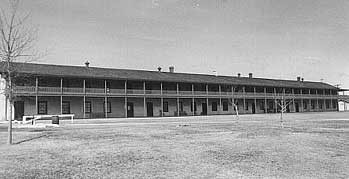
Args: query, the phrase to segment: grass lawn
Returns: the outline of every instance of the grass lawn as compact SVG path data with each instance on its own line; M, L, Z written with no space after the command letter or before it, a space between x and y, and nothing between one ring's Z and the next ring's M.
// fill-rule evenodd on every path
M173 118L76 120L74 124L64 120L60 128L38 129L14 129L14 145L10 146L6 145L6 125L0 124L0 178L254 178L258 177L271 178L349 178L349 113L329 112L326 113L285 114L284 128L280 128L279 115L275 114L261 115L241 115L239 122L235 122L235 116L216 116Z

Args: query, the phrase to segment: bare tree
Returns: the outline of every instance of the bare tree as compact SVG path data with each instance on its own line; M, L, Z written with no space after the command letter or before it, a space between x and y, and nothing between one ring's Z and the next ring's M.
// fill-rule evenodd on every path
M289 100L287 102L287 98L286 100L283 93L280 99L275 99L276 104L281 108L280 113L280 121L282 129L283 127L283 115L287 110L287 108L291 103L293 101Z
M6 117L8 121L8 144L12 144L12 122L13 118L12 113L12 107L14 104L15 99L14 88L14 80L16 77L16 68L13 62L24 61L29 61L34 59L36 55L33 51L34 46L37 38L37 29L33 27L29 27L26 21L30 14L24 15L19 14L20 0L9 0L8 3L9 8L1 9L0 16L0 49L1 69L3 69L3 74L5 81L5 85L4 94L5 92L6 105L8 102L10 107L8 113L6 113Z

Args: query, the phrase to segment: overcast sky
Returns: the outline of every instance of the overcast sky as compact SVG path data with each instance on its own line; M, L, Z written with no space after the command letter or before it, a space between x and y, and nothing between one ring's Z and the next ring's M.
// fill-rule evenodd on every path
M215 70L220 75L235 75L241 72L245 77L251 71L255 77L294 79L300 75L307 80L318 81L322 79L326 82L334 85L340 83L342 87L349 88L349 0L343 0L109 0L25 0L22 5L23 9L31 12L31 22L39 26L38 50L48 50L48 55L41 59L39 63L47 63L73 65L82 65L86 60L90 61L91 66L133 69L155 70L159 65L166 71L170 65L175 66L175 72L207 73L211 74Z

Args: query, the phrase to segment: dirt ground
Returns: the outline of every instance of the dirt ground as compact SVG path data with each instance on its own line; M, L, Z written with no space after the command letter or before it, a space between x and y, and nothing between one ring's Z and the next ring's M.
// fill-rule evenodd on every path
M282 129L278 114L243 115L237 120L235 116L208 116L176 118L154 118L75 120L73 125L69 120L61 122L61 127L57 128L35 129L14 129L14 145L10 146L6 145L6 124L0 124L0 178L349 178L349 113L337 112L320 113L286 114Z

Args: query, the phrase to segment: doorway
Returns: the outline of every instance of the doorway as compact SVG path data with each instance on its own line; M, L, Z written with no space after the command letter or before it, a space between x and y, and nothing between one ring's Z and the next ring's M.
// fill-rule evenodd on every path
M256 113L255 104L256 103L252 103L252 114L255 114Z
M299 104L297 103L295 103L295 108L296 112L299 112Z
M134 117L134 108L133 103L129 102L127 104L127 117Z
M17 120L21 120L24 115L24 101L15 101L14 104L14 116L15 114L14 119Z
M153 103L151 102L147 102L147 117L153 117Z
M207 115L207 103L202 103L202 115Z

